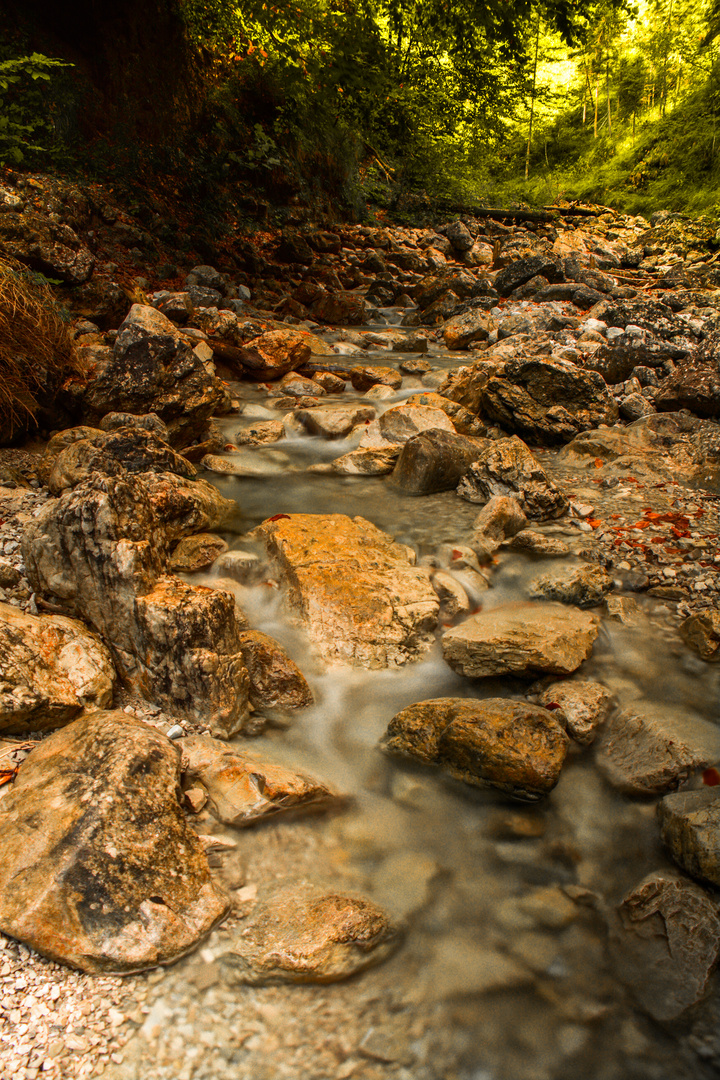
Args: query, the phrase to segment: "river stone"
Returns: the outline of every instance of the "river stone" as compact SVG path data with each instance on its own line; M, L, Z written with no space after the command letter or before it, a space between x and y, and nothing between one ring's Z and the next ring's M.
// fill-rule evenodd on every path
M507 604L481 612L446 632L442 639L443 656L452 669L465 676L479 678L495 675L514 674L530 678L540 673L570 675L590 655L598 630L597 620L592 615L558 604L537 602Z
M193 948L228 911L227 898L213 882L199 839L186 823L178 797L181 754L163 734L120 711L89 713L42 741L26 760L8 794L0 801L0 929L45 956L91 973L131 972L173 961Z
M504 546L511 550L523 552L544 557L560 557L569 555L570 549L567 543L556 537L549 536L539 531L529 529L525 529L505 542Z
M714 661L720 659L720 608L711 608L694 614L685 619L680 626L680 632L683 639L703 660Z
M209 373L186 339L165 315L146 305L134 304L120 328L112 351L100 362L83 392L82 407L88 419L95 422L110 412L146 413L153 411L167 424L172 443L184 445L201 435L209 418L225 397L225 390L219 379Z
M256 630L246 630L239 635L240 646L250 681L250 700L254 706L291 709L303 708L313 703L313 694L302 673L280 644L268 635Z
M306 885L281 889L260 906L250 921L234 938L231 949L220 958L228 981L261 985L288 983L329 983L339 981L382 962L400 945L401 935L382 910L369 900L338 893L319 893Z
M176 573L191 573L211 566L219 556L228 551L228 544L220 537L210 533L201 533L193 536L181 538L170 556L169 565L170 569Z
M450 351L467 349L472 342L487 340L489 333L493 326L492 316L484 310L471 309L449 319L443 326L443 338L446 346Z
M662 838L678 865L693 877L720 887L720 789L714 787L673 793L664 797L658 807Z
M225 456L214 454L206 454L201 460L201 466L211 472L226 476L256 477L279 474L285 472L290 459L285 454L279 451L270 451L265 455L260 455L247 448L239 448Z
M107 432L99 431L94 436L74 440L56 455L50 467L46 464L48 488L56 495L84 481L95 471L106 475L119 475L126 472L135 473L155 472L160 473L174 473L187 479L194 477L196 472L193 465L158 436L138 428L129 427Z
M275 419L256 423L235 432L234 439L237 446L273 444L285 437L285 430L282 422Z
M442 411L448 416L457 432L464 435L486 437L488 429L479 417L457 402L434 391L429 391L412 395L406 399L405 405L419 405Z
M258 354L264 363L263 367L256 370L253 374L264 380L274 380L308 362L311 356L311 348L306 339L306 335L289 329L269 331L246 342L245 348Z
M389 442L404 443L410 438L427 429L443 429L447 431L455 432L455 427L445 412L439 409L407 404L403 404L387 410L378 419L379 430L383 438Z
M307 811L320 811L341 803L341 795L329 786L307 775L262 759L257 753L230 747L225 743L205 736L190 736L180 740L184 781L187 787L200 786L207 794L211 811L223 823L238 827L251 825L270 816Z
M160 521L169 540L230 527L238 516L238 506L234 501L221 495L217 488L204 480L190 481L171 473L143 473L140 477L150 505Z
M367 423L375 419L377 410L372 406L353 403L324 406L310 409L299 409L294 412L294 416L310 434L316 434L328 439L343 438L359 425Z
M720 757L720 726L684 714L652 712L648 705L644 709L617 713L606 725L597 746L596 765L613 786L630 795L657 796L675 790L696 771L713 765Z
M458 615L470 613L470 601L467 593L460 582L451 574L438 569L432 577L432 585L440 600L442 617L453 619Z
M374 386L380 384L395 390L400 388L402 384L402 375L393 367L366 365L353 368L350 372L350 380L354 389L360 392L368 391Z
M581 431L597 428L600 424L612 425L618 418L618 408L602 376L595 372L581 369L560 361L530 358L509 360L498 375L489 379L482 390L482 406L485 413L508 430L532 441L543 444L567 443Z
M343 475L385 475L392 472L400 452L400 445L384 447L360 447L332 461L331 466L333 471Z
M424 495L455 488L472 464L482 452L482 447L486 440L472 438L441 429L428 429L409 439L404 445L392 474L392 483L410 495Z
M472 546L480 561L489 562L493 554L507 538L515 535L525 528L528 522L521 506L516 498L504 496L494 496L483 508L474 523Z
M585 680L569 680L551 683L540 695L539 702L543 707L558 705L563 712L566 722L566 729L573 739L583 745L589 745L594 741L598 728L607 721L616 704L613 694L601 684Z
M613 578L598 564L583 564L576 567L567 567L550 571L533 579L530 584L529 594L531 598L551 600L584 608L599 605L613 586Z
M53 729L67 723L87 706L105 708L111 705L115 680L115 674L110 653L99 638L78 621L59 615L32 616L8 604L0 603L0 731L9 734Z
M668 1021L677 1017L703 997L720 949L720 912L716 902L696 884L668 873L649 874L636 888L628 893L610 917L609 949L619 976L629 986L642 1008L655 1020Z
M522 801L536 801L549 793L557 783L566 754L568 741L561 726L551 712L531 704L503 699L476 700L441 698L413 704L394 716L380 745L385 752L440 767L454 777L473 786L492 787Z
M550 480L539 462L522 440L514 437L490 441L472 464L458 486L458 495L467 501L485 503L494 496L514 496L520 501L527 517L540 520L559 517L568 509L568 500L561 490Z
M414 567L414 553L361 517L352 519L344 515L293 514L264 522L254 533L264 542L287 589L289 605L298 613L312 642L326 660L370 668L400 665L419 656L431 643L431 633L437 623L439 603L426 570Z

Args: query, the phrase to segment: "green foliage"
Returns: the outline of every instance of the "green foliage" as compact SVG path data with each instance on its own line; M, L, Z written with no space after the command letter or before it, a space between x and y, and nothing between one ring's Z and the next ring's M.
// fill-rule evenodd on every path
M31 92L34 84L46 84L50 82L53 69L71 66L64 61L35 52L30 55L0 60L0 165L16 165L24 162L30 153L44 150L36 141L48 133L49 118L43 95Z

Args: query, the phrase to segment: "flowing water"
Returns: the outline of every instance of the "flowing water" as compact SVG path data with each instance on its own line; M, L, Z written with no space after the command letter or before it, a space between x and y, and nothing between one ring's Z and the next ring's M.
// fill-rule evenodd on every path
M418 662L396 670L370 671L324 666L284 607L282 591L268 576L250 588L231 584L250 623L282 642L312 684L316 704L294 716L289 726L270 727L254 745L270 758L328 779L353 798L350 808L334 816L268 824L236 835L236 878L263 893L268 883L305 878L336 887L358 887L407 924L404 946L389 962L340 986L291 988L209 988L197 1015L200 1028L216 1010L240 1025L250 1012L261 1024L247 1040L219 1049L192 1047L193 1037L184 1035L184 1067L176 1076L289 1077L304 1080L399 1077L403 1080L536 1080L710 1077L714 1066L696 1055L689 1022L663 1027L645 1017L615 978L607 956L604 911L650 871L671 866L660 844L654 804L625 798L610 789L593 765L593 749L572 749L557 787L544 804L529 806L465 786L426 769L389 760L376 747L394 713L413 702L435 697L524 697L528 684L511 680L468 681L446 667L438 643ZM227 537L234 549L252 549L243 534L271 515L294 512L359 514L416 551L419 559L443 560L443 547L468 541L477 509L450 492L416 499L399 493L383 478L305 472L356 447L360 431L337 442L299 434L250 451L261 475L246 478L203 474L240 506L240 534ZM685 717L717 721L718 670L686 653L663 601L641 598L639 621L633 628L605 618L592 656L580 673L613 689L624 708L641 703ZM491 590L470 598L487 608L526 596L529 578L557 563L505 552L494 569ZM254 386L236 384L247 411L221 422L227 437L267 414L267 392ZM384 410L433 383L406 376L402 390L375 406ZM543 527L577 548L585 538L563 521ZM188 976L181 966L167 972L166 1003ZM407 357L386 353L358 356L358 362L392 363ZM438 350L429 357L436 371L461 361ZM219 584L213 574L190 577L196 583ZM350 389L327 402L360 397ZM553 454L542 459L552 476Z

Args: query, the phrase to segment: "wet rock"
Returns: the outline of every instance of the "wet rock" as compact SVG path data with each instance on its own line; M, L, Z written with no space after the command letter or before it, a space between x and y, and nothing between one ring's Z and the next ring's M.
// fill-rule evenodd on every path
M400 944L400 934L381 909L368 900L337 893L320 894L305 885L278 891L260 906L248 925L237 934L230 950L221 959L228 981L261 985L283 983L327 983L339 981L386 960Z
M27 530L22 543L28 577L37 593L60 602L91 625L109 646L121 678L145 699L210 725L214 733L228 736L240 730L247 717L248 678L240 650L234 600L230 594L189 585L175 578L163 577L167 550L166 534L141 481L95 476L56 501L46 504Z
M718 362L720 351L720 331L715 330L705 338L694 354L679 362L676 369L664 383L656 404L657 410L673 412L682 409L688 409L699 417L716 418L720 416L720 366Z
M141 429L128 427L106 433L101 431L83 438L73 440L53 458L54 447L48 447L42 466L47 473L47 485L54 495L80 484L95 472L114 477L123 473L170 472L190 480L195 474L195 468L190 462L157 436Z
M102 642L79 621L58 615L31 616L9 604L0 603L0 731L7 733L50 730L67 723L85 707L106 708L112 703L115 673L109 652Z
M254 454L251 450L241 448L230 452L226 455L206 454L201 460L202 467L209 471L220 475L231 476L248 476L253 477L277 474L283 472L289 463L287 455L280 451L270 451L263 455Z
M539 673L571 675L590 654L598 631L597 620L587 613L555 604L538 602L510 604L490 609L473 616L460 625L447 631L442 638L443 655L447 663L460 674L476 678L500 674L514 674L530 677Z
M437 623L439 604L426 571L414 566L414 553L360 517L351 519L343 515L316 515L296 514L265 522L254 532L265 544L287 588L290 606L298 612L309 636L325 659L362 667L374 668L399 665L420 655L430 645L430 633Z
M253 376L265 380L278 379L285 374L302 366L310 360L311 348L304 334L290 330L271 330L246 342L246 349L255 352L262 362L262 366L253 370Z
M170 569L176 573L191 573L209 567L217 558L228 550L228 544L221 537L208 533L202 533L182 538L175 547L170 557L169 564Z
M560 557L568 555L570 551L568 544L556 537L548 536L541 532L529 529L525 529L505 543L504 546L511 550L544 557Z
M155 436L164 442L168 441L168 431L167 426L154 412L141 415L126 413L109 413L100 420L99 427L102 431L109 432L117 431L122 428L135 428ZM65 432L61 432L50 440L49 447L53 445L56 439L62 436Z
M473 700L442 698L413 704L394 716L380 745L385 752L440 767L454 777L474 786L495 788L519 800L535 801L548 794L557 783L567 749L567 739L561 726L551 712L530 704L502 699Z
M720 790L714 787L697 790L679 792L665 796L658 805L659 816L663 841L679 866L692 876L716 886L720 886Z
M250 700L254 706L290 709L297 709L313 704L313 694L301 671L278 642L268 635L256 630L247 630L240 634L240 646L250 681Z
M442 615L451 619L460 614L467 614L470 609L470 601L466 592L461 583L451 574L441 571L436 571L432 578L432 585L440 600Z
M539 703L546 708L552 705L560 706L565 718L567 731L574 740L582 745L590 745L597 735L597 729L606 722L616 705L614 695L601 684L585 680L568 680L562 682L552 683L544 689L539 698Z
M97 420L110 412L148 413L154 411L167 425L173 443L184 444L201 435L209 418L226 396L221 381L208 373L204 364L171 321L151 307L135 303L120 328L111 354L107 353L97 365L94 375L83 390L82 401L88 419Z
M439 409L409 404L405 404L386 410L378 419L379 430L383 438L389 442L400 443L405 443L408 439L421 432L430 429L440 429L455 432L455 427L445 412Z
M285 434L283 422L271 420L254 424L246 428L238 430L233 437L238 446L250 445L262 445L276 442L283 438Z
M467 349L472 342L487 340L490 331L493 327L492 315L483 310L471 309L449 319L443 327L443 338L446 346L450 351Z
M596 564L583 564L573 568L564 568L548 572L533 579L530 584L529 596L534 599L543 599L557 601L561 603L575 605L582 608L596 606L602 602L605 596L613 588L613 579L603 568Z
M534 359L509 360L497 376L489 378L482 391L482 405L485 412L505 428L529 439L544 444L569 442L579 432L615 423L618 415L617 406L601 376L595 372L583 370L559 361Z
M262 759L257 753L230 747L225 743L203 736L191 736L180 740L184 781L187 787L199 787L206 792L212 813L223 823L238 827L244 827L278 814L297 814L303 812L325 810L342 802L340 795L330 787L306 775Z
M140 478L152 509L158 517L169 540L217 530L230 526L237 519L238 508L235 502L222 496L214 486L203 480L186 480L175 474L163 474L145 473Z
M343 475L385 475L392 472L400 452L400 445L386 448L376 447L359 448L335 459L331 464L332 470Z
M217 562L216 570L221 577L227 577L242 584L251 584L262 578L265 568L258 555L252 552L237 550L231 550L220 556Z
M714 608L702 611L690 616L683 621L680 627L680 632L683 639L703 660L710 661L720 660L720 609Z
M555 256L537 255L516 260L497 273L493 282L494 287L501 296L508 296L515 289L524 284L537 275L542 275L550 282L558 282L563 280L563 273L560 262Z
M136 971L175 960L194 947L228 911L227 899L213 882L199 839L187 825L178 797L180 755L174 744L158 731L120 712L97 712L78 719L39 744L25 762L9 793L0 804L0 833L4 858L0 866L0 926L2 930L53 960L93 973Z
M493 496L486 504L474 522L472 546L481 561L489 561L489 558L505 539L515 535L525 528L528 522L521 506L517 499L506 496Z
M720 948L720 914L716 903L698 885L670 874L655 873L649 875L634 889L628 893L610 918L609 948L619 976L630 988L643 1010L656 1020L667 1021L677 1017L703 997Z
M377 385L388 386L393 389L399 389L402 384L402 375L394 368L368 365L353 368L350 372L350 378L353 388L359 392L365 392Z
M483 451L484 440L478 440L441 429L429 429L409 439L403 447L392 475L392 483L410 495L423 495L455 488L472 464Z
M475 416L471 411L458 403L435 392L429 392L410 396L406 401L406 405L418 405L442 411L450 418L456 431L460 434L483 437L488 436L488 429L479 417Z
M514 437L494 440L486 444L478 458L472 463L458 486L458 495L467 501L485 503L494 496L515 496L520 502L524 511L529 518L540 520L559 517L568 509L568 500L562 491L551 481L540 463L521 439Z
M630 795L653 796L674 791L697 770L707 768L720 758L720 727L682 713L665 714L646 707L642 710L625 710L615 715L606 725L597 746L596 765L613 786Z
M344 438L356 427L374 420L376 416L376 410L372 405L347 404L322 406L315 408L297 410L293 415L310 434L316 434L329 439Z

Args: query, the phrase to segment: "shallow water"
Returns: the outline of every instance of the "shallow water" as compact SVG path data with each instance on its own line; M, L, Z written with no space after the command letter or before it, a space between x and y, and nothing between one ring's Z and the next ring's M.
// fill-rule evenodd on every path
M274 1001L304 1023L305 1068L297 1072L295 1050L277 1047L272 1055L249 1049L227 1076L322 1078L399 1076L403 1080L532 1080L710 1077L716 1074L689 1049L683 1021L668 1032L638 1012L606 961L603 910L650 871L670 866L660 846L654 804L622 798L607 785L593 766L592 749L573 748L556 789L543 805L512 804L498 794L471 789L431 771L386 759L376 747L392 715L413 702L435 697L524 697L528 685L518 680L468 680L454 674L443 661L438 643L417 663L389 672L326 667L313 653L269 574L255 587L231 586L252 624L283 643L312 684L316 704L296 715L288 728L269 728L256 745L270 757L330 780L354 799L349 810L332 818L269 825L242 835L238 856L260 880L272 850L278 878L307 874L310 867L292 846L306 844L324 883L356 882L408 925L405 946L391 961L341 987L268 990L264 1005ZM276 513L340 513L363 516L423 557L443 562L443 546L466 542L478 509L450 492L416 499L395 491L385 479L305 473L307 466L331 460L356 446L360 434L339 441L299 435L251 452L269 465L267 476L238 478L204 474L225 495L238 501L244 531ZM717 723L720 672L685 651L663 602L642 598L640 623L631 628L605 618L592 656L580 673L610 686L624 707L643 705ZM493 569L492 587L475 598L486 608L526 597L531 578L559 563L505 552ZM361 1053L356 1071L329 1067L322 1056L335 1024L347 1029L349 1041L361 1015L386 1045L385 1055ZM422 388L415 377L389 401L373 402L380 411ZM234 389L253 406L268 400L257 388L237 384ZM405 357L385 352L357 357L359 362L397 363ZM561 523L548 527L578 548L584 539ZM241 416L221 421L228 436L248 422ZM576 905L561 890L567 886L590 890ZM249 548L244 536L230 536L231 547ZM193 582L217 584L215 576L193 575ZM330 400L358 398L351 390ZM442 367L459 362L444 354ZM192 1076L205 1076L201 1062Z

